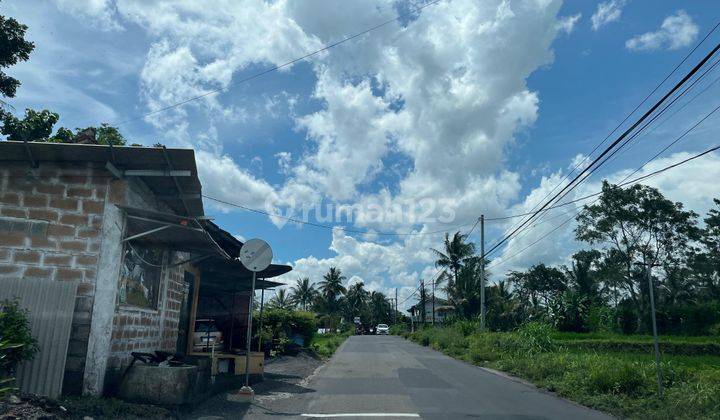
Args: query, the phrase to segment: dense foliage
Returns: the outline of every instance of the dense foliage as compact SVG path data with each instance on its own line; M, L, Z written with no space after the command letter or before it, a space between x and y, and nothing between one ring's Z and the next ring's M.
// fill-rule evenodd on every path
M496 331L510 331L529 321L544 321L561 331L587 332L598 331L632 333L648 333L650 329L650 315L647 267L651 265L659 332L669 334L701 335L720 334L720 200L715 200L716 208L711 209L704 220L700 221L698 215L667 199L656 189L641 184L622 188L605 182L597 202L586 207L577 217L576 239L594 248L575 252L567 265L551 266L539 263L523 271L510 271L503 279L486 287L487 321L489 328ZM457 232L451 239L446 235L443 251L434 250L438 257L436 265L446 269L441 275L444 292L455 309L454 319L475 319L480 313L480 282L479 257L473 254L475 247ZM419 300L427 300L422 289Z
M19 62L28 60L30 54L34 48L34 44L24 39L27 26L20 23L14 19L3 16L0 16L0 46L0 69L12 66ZM20 81L8 75L2 70L0 70L0 95L11 98L15 96L17 88L20 84Z

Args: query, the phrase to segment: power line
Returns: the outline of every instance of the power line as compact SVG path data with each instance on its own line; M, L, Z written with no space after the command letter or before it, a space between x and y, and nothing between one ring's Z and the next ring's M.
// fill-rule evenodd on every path
M645 132L646 128L669 109L678 100L685 95L701 80L720 63L720 58L708 69L706 70L668 104L655 115L653 116L651 120L642 127L626 140L621 146L622 148L632 140L641 135L645 137L663 125L672 118L679 112L705 92L717 82L720 78L720 76L706 86L698 93L676 110L659 124L654 126L649 131ZM594 170L579 182L576 186L583 182L598 168L607 162L617 158L628 150L618 148L601 162ZM560 204L551 206L544 210L540 218L544 217L548 210L578 201L579 200L573 200ZM517 234L521 234L523 232L536 226L537 224L524 226ZM557 199L556 202L562 201L563 198L567 196L572 189L571 189ZM534 208L526 214L532 214L532 211L541 203L539 203L532 207ZM635 170L630 176L637 172L641 167ZM675 141L675 142L679 141L686 133ZM495 245L500 241L498 240L492 245ZM658 155L649 160L654 160ZM638 142L631 144L631 147ZM712 112L705 117L707 118ZM619 149L620 153L616 154ZM703 121L701 121L696 124L697 125ZM668 148L662 150L661 153ZM694 128L693 126L690 130Z
M624 118L607 136L592 149L590 153L579 162L557 183L553 189L546 194L540 201L531 208L531 212L546 199L583 164L589 159L596 150L604 144L656 91L684 64L687 60L717 29L720 25L720 20L716 24L694 47L665 77L661 82L657 84L653 90L628 114Z
M201 94L147 113L113 124L118 126L169 110L176 108L193 101L227 90L231 87L256 79L269 73L274 72L319 54L332 48L352 40L386 26L402 19L402 16L398 15L381 23L332 43L326 45L321 48L299 57L244 78L232 83L225 87L208 91ZM442 0L433 0L408 12L412 13L416 13L428 7L438 3Z
M625 181L628 177L626 176L622 182L616 185L621 187L627 185L636 183L640 181L657 175L661 173L702 157L716 150L720 149L720 146L715 146L700 153L687 158L666 167L630 181ZM569 218L565 220L560 224L517 252L504 259L498 263L494 264L489 264L489 266L496 267L504 264L516 258L521 254L564 226L585 210L585 207L576 212ZM648 164L650 161L646 162L633 172L633 174ZM703 121L713 113L717 111L718 107L700 121ZM587 198L593 196L601 195L602 191L583 198ZM691 129L696 127L699 124L695 124ZM684 137L690 129L683 134ZM600 198L596 198L593 203L599 199ZM678 139L670 144L674 144Z
M598 156L569 183L517 227L495 244L483 257L483 258L503 244L518 232L522 227L526 225L566 191L570 191L583 181L576 182L588 172L588 176L602 165L594 166L601 160L629 135L636 128L641 124L673 94L704 66L707 61L720 49L720 44L717 44L709 53L668 92L647 111L620 136L615 140Z

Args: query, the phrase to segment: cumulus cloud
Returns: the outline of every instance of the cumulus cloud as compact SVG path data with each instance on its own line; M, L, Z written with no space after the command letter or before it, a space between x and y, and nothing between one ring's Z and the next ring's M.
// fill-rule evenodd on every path
M610 0L598 4L596 11L591 17L592 29L596 31L602 27L610 23L620 19L625 2L624 0Z
M508 245L498 254L491 266L491 272L497 276L503 276L508 270L524 269L535 263L557 264L566 261L569 255L584 245L574 240L575 216L584 204L591 204L592 198L549 211L532 223L530 228L508 241ZM658 189L670 200L683 203L684 207L703 215L713 206L713 198L719 198L715 181L720 175L720 154L715 152L647 179L641 183ZM526 196L523 201L509 210L511 214L531 211L558 184L557 191L568 182L561 171L547 177L543 177L539 185ZM631 177L637 178L651 173L675 163L691 157L694 153L680 152L653 161ZM594 179L582 184L563 200L567 202L600 191L602 183ZM624 169L611 174L606 177L609 182L617 184L625 181L635 169ZM514 220L506 225L504 229L509 229L519 221ZM572 219L562 226L568 219Z
M699 32L699 27L685 11L681 10L665 18L658 30L644 33L628 39L625 44L626 48L633 51L649 51L661 49L675 50L689 46L695 41Z

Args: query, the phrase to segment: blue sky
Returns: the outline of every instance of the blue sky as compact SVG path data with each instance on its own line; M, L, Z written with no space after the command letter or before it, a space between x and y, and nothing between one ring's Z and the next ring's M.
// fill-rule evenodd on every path
M445 0L408 16L409 3L388 1L218 2L157 2L96 0L3 1L0 11L28 25L28 38L37 44L30 60L9 70L23 82L13 106L51 109L61 114L60 125L75 128L107 122L118 125L129 142L195 148L205 194L227 201L302 218L301 207L355 205L367 216L377 203L385 211L398 205L403 211L401 220L319 220L325 224L378 232L413 232L421 235L388 237L290 224L205 200L206 210L222 227L244 238L261 237L272 244L277 260L295 267L285 281L307 274L314 282L331 266L339 266L351 281L363 281L371 289L409 294L420 279L433 275L431 247L439 247L443 235L426 233L472 223L479 214L495 217L529 210L559 182L580 154L589 153L713 27L720 16L720 3L714 1L676 2L609 1L599 2ZM718 104L717 71L712 71L689 96L708 86L708 90L577 189L577 196L596 191L603 176L616 181ZM561 263L580 245L572 241L572 224L511 260L503 262L564 220L548 213L547 220L497 253L494 276L538 262ZM716 191L711 180L720 176L720 156L714 155L654 178L648 182L699 213L706 212ZM713 116L660 158L640 171L640 175L712 146L720 120ZM237 81L399 15L404 19L288 68L242 83ZM661 91L720 40L720 31L707 40ZM412 223L408 208L420 205L433 206L432 221ZM223 91L163 112L146 114L214 89ZM496 239L509 224L487 223L488 243ZM444 210L453 213L451 220L439 221ZM308 221L319 222L310 211Z

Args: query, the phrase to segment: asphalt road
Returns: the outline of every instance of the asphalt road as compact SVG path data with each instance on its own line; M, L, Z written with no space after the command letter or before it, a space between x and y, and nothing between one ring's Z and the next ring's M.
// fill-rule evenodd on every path
M524 383L451 358L435 351L394 336L352 336L342 345L331 359L293 393L258 397L245 414L245 418L394 418L454 419L462 418L513 419L608 419L606 415L562 399Z

